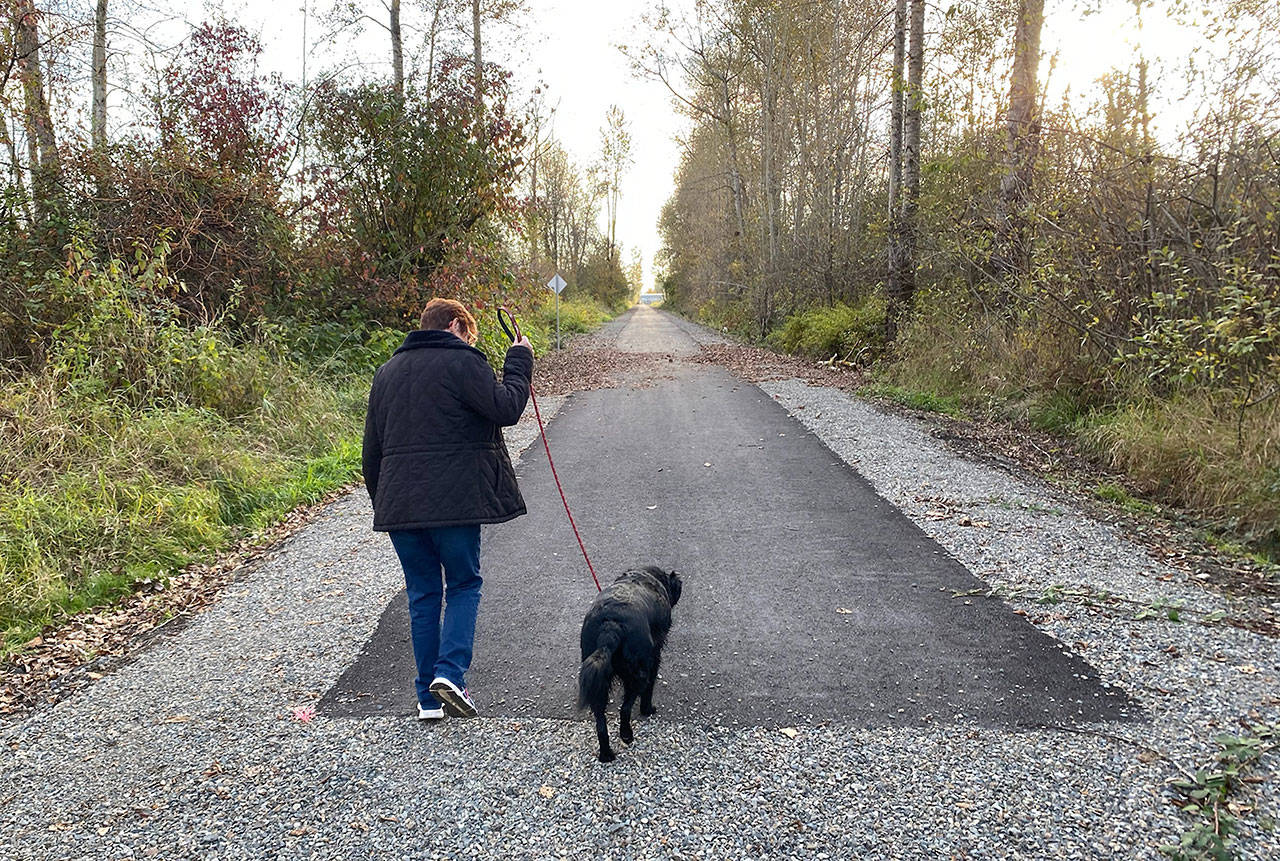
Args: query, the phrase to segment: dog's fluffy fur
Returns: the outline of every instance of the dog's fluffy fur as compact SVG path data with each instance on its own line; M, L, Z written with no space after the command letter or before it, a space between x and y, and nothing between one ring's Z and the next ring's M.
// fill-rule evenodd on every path
M655 711L652 701L653 690L658 674L661 652L671 625L671 612L680 597L682 585L678 573L651 566L624 572L597 597L585 617L580 638L582 661L579 677L579 708L590 707L594 715L599 743L599 761L611 762L615 755L610 746L605 715L613 679L618 678L624 686L620 715L620 738L626 745L632 742L631 710L636 699L640 699L641 715L650 715Z

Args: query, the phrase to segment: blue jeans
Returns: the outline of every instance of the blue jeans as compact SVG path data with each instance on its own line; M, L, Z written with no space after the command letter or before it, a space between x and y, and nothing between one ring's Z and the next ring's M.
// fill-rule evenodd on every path
M403 568L408 599L413 647L417 669L416 688L420 706L437 709L438 704L429 691L430 682L437 676L446 678L461 688L465 687L464 677L471 663L476 620L482 585L479 566L481 526L475 525L391 531L389 535ZM441 620L442 602L444 608L442 625Z

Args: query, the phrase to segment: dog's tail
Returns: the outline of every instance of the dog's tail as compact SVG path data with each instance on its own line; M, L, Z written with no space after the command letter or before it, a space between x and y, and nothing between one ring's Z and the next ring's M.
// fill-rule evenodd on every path
M622 639L621 627L615 622L605 622L601 627L596 639L596 649L583 660L580 668L578 706L580 708L596 705L603 707L607 701L613 676L613 655Z

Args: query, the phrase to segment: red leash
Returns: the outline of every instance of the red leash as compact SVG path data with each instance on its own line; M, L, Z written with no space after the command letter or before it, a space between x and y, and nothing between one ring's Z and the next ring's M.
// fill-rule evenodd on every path
M530 381L530 397L533 403L549 465L563 503L565 511L591 575L598 591L603 591L573 517L554 464L547 439L544 425L532 383ZM522 336L515 318L507 308L501 306L498 310L498 319L504 331L513 342ZM504 313L510 321L511 329L503 317Z

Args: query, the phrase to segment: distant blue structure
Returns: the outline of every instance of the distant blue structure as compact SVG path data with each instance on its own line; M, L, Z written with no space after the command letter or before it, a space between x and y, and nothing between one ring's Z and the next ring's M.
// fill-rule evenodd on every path
M652 305L660 303L664 300L664 294L659 292L650 292L640 294L640 302L647 305Z

